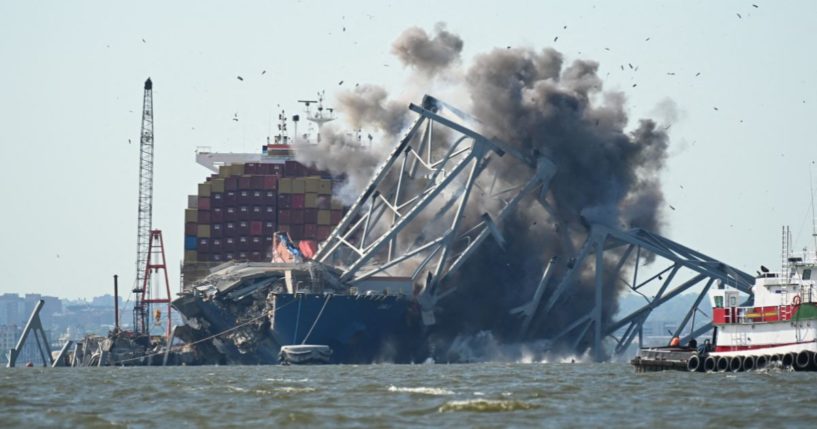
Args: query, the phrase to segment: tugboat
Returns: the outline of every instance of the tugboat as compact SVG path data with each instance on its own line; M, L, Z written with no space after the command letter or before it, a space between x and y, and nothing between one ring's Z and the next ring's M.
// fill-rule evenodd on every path
M789 229L784 227L783 266L781 272L776 273L761 265L752 290L753 296L746 301L737 290L721 285L711 292L713 334L711 344L706 343L699 347L680 347L677 340L670 347L644 348L631 362L638 372L669 370L685 370L693 372L734 371L749 371L773 366L800 371L817 371L817 287L814 282L817 277L817 253L804 250L802 256L795 256L788 251L790 239Z

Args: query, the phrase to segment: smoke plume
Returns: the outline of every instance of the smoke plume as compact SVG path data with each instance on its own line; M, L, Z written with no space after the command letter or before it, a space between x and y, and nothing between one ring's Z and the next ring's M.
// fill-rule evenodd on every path
M568 270L577 248L587 236L589 223L599 223L621 228L640 227L661 233L663 199L659 174L667 158L668 136L652 119L639 119L632 129L625 109L626 97L622 92L604 91L598 63L587 60L568 61L556 49L497 49L477 55L461 73L462 81L452 83L468 94L470 106L463 106L482 123L480 133L501 140L525 153L546 155L558 167L547 196L548 211L536 200L525 201L501 227L508 243L504 250L488 239L462 268L447 280L459 286L455 298L445 301L432 341L485 331L513 340L515 326L507 310L529 299L547 261L554 256L559 258L552 281L556 281ZM353 126L380 131L383 142L372 151L346 151L349 142L335 134L323 139L321 146L307 153L300 149L299 158L348 177L344 193L356 196L399 137L407 123L407 102L392 101L383 88L367 85L338 94L339 109ZM432 38L420 28L409 28L394 41L392 52L416 73L432 80L444 70L460 65L463 40L438 25ZM542 320L535 321L534 338L549 338L593 308L593 262L580 269L569 296ZM499 181L509 183L532 174L508 156L493 161L491 167L499 171ZM616 311L619 282L606 282L604 316L608 321ZM614 264L605 260L605 272L612 272ZM479 212L465 214L475 220ZM414 94L414 102L423 94Z
M460 37L445 30L445 25L437 24L434 31L434 36L430 37L426 31L418 27L412 27L404 31L392 44L392 53L406 66L412 68L425 75L432 76L453 64L458 63L463 46L463 42Z

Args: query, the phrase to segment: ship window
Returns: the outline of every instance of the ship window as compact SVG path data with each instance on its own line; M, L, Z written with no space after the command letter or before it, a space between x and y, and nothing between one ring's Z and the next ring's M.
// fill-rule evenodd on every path
M735 307L737 304L736 299L738 299L734 296L731 296L729 299L729 306L731 307Z
M811 274L812 269L805 269L803 270L802 279L805 280L810 280Z

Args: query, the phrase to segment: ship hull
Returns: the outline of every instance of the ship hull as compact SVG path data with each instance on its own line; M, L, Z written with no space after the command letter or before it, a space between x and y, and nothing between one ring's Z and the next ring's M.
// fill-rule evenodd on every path
M278 364L281 346L303 344L327 345L333 350L330 363L349 364L384 362L409 362L413 360L413 349L421 335L419 319L412 300L403 296L373 295L338 295L273 293L266 298L266 306L253 314L244 309L236 310L217 301L189 295L175 301L174 306L185 317L186 325L177 331L177 336L189 344L194 345L199 357L198 364Z

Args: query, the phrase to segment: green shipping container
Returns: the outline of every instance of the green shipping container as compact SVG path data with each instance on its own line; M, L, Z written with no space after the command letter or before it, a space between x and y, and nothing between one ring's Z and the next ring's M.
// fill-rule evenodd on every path
M306 192L305 189L305 179L303 178L294 178L292 181L292 189L291 193L296 194L302 194Z
M197 252L195 251L185 251L184 255L184 259L185 263L192 262L196 262L197 260Z
M321 179L319 183L319 187L318 192L321 195L331 195L332 193L332 181L327 179Z
M320 182L322 180L318 177L308 177L304 179L305 181L305 193L319 193Z
M317 204L318 194L316 193L306 193L305 195L304 206L306 208L317 208Z
M199 224L197 228L197 237L202 238L210 238L211 236L210 224L205 225Z
M278 192L282 194L288 194L292 193L292 179L290 178L280 178L278 182Z
M197 222L197 218L198 214L197 213L197 209L186 209L185 212L185 222Z
M225 183L224 179L215 179L210 182L211 184L211 188L212 192L218 193L222 193L225 191L224 186L225 188Z
M207 196L208 198L211 194L211 185L208 181L204 183L200 183L198 186L198 196L202 197L203 196Z
M318 225L330 225L331 223L331 214L330 210L318 210Z

